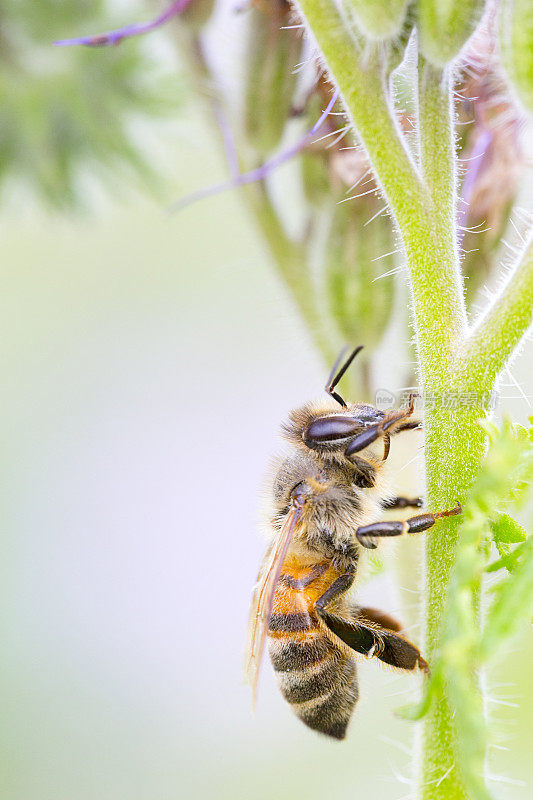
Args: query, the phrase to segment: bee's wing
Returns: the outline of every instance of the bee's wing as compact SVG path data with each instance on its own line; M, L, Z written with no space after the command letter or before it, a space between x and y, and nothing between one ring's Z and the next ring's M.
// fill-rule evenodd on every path
M302 507L298 505L291 508L283 524L278 537L266 558L260 573L258 581L253 592L249 619L247 643L245 661L245 678L252 688L253 696L252 702L255 706L259 674L273 602L274 594L278 579L297 524L302 514Z

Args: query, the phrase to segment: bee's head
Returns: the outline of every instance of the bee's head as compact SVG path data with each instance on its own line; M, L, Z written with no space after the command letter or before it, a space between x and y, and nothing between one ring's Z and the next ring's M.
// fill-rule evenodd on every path
M291 412L288 423L283 426L285 436L293 443L302 446L322 455L330 460L341 461L345 459L349 460L350 452L350 443L354 440L368 428L379 422L385 413L370 405L365 404L353 403L340 410L332 406L308 404Z
M327 392L335 403L315 405L309 404L290 413L289 421L284 427L284 433L293 444L315 452L322 460L333 461L342 464L350 463L355 464L358 460L356 453L374 443L380 434L376 425L386 416L384 412L368 404L354 403L347 404L336 390L338 383L362 347L360 346L353 351L343 365L339 367L345 351L341 353L334 365L325 388ZM385 433L384 440L384 449L382 459L387 459L390 437Z

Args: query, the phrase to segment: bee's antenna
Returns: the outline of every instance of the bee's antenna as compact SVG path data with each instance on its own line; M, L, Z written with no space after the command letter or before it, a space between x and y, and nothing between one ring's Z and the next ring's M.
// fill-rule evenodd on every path
M363 348L363 346L358 346L350 355L342 367L337 371L342 360L348 348L344 347L341 351L334 364L328 379L325 389L327 393L331 395L343 408L347 408L347 404L339 394L334 391L335 388L350 366L354 359Z

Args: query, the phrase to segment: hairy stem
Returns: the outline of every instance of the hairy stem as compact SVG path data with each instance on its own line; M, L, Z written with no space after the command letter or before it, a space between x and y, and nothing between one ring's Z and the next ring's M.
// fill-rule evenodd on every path
M438 178L439 153L433 154L434 166L426 181L422 180L404 142L392 109L381 49L367 45L363 50L346 29L344 21L333 0L299 0L298 6L342 95L347 110L376 174L377 179L389 204L405 247L412 280L414 313L423 385L432 392L437 391L443 379L449 383L449 370L457 344L464 336L466 321L459 278L456 247L448 232L443 237L444 225L436 211L439 199L431 197L432 181ZM428 90L426 106L428 122L439 121L439 131L427 129L426 161L432 135L442 136L442 114L432 113L437 103ZM452 126L449 100L446 107L448 135ZM430 91L446 91L434 86L435 80L429 80Z
M445 508L462 499L479 470L484 450L484 438L477 421L487 415L487 397L483 394L463 395L454 368L457 350L466 333L466 318L457 244L456 209L456 167L452 99L451 73L421 62L419 69L420 144L423 179L430 194L433 210L433 230L435 237L435 258L422 268L426 281L418 281L418 275L411 272L413 294L425 293L425 318L416 322L417 337L426 339L429 348L433 350L431 363L427 365L420 350L421 371L427 400L424 414L427 497L430 508ZM447 689L444 685L441 696L431 705L419 731L418 789L421 800L468 798L457 764L456 733ZM456 555L459 525L457 517L445 521L426 539L424 606L424 649L431 663L435 657L440 643L442 611L447 597ZM431 314L449 326L449 347L445 350L434 348ZM442 270L446 277L446 294L428 296L426 292L433 279L435 270Z
M464 498L479 469L484 452L484 438L478 420L488 414L488 401L484 390L462 398L465 387L455 368L458 350L466 338L467 324L457 245L456 210L456 174L451 72L419 64L420 171L413 162L399 132L389 98L389 90L378 54L367 49L361 52L332 0L300 0L299 6L340 91L358 136L367 152L397 224L406 252L412 292L412 303L420 370L420 379L425 398L424 419L428 506L436 511L451 507ZM418 796L421 800L466 800L468 795L457 766L455 729L451 707L445 686L440 697L431 706L419 735ZM459 521L453 517L443 521L427 538L425 573L425 647L431 663L439 644L441 618L457 548Z
M459 355L458 367L464 375L464 381L472 386L481 385L490 387L506 364L533 320L533 230L531 230L514 269L510 273L502 290L485 313L479 320Z

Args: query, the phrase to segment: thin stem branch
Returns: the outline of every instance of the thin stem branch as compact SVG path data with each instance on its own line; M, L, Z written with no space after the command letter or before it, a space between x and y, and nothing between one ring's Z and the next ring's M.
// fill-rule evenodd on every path
M332 364L337 354L336 348L332 346L330 333L326 328L326 321L322 312L317 294L313 289L308 270L305 245L289 237L276 212L263 181L258 181L240 186L240 190L246 198L246 204L272 258L280 278L284 283L310 334L317 349L321 354L326 364ZM216 83L204 54L201 42L197 35L186 30L181 32L180 39L181 50L192 66L191 75L196 82L198 95L204 98L206 104L217 124L223 110L223 101L218 92ZM214 128L219 132L226 156L227 156L227 133L218 123ZM241 172L242 164L236 159L236 153L232 152L229 166L232 173L237 169ZM235 143L231 142L232 151Z
M323 357L326 364L332 364L337 354L330 344L331 338L325 328L326 322L320 308L316 291L313 291L312 281L309 275L305 248L302 243L292 240L284 229L270 199L264 183L260 182L243 188L248 200L248 205L261 232L279 273L311 336L318 350Z
M420 144L423 178L430 192L435 208L435 213L453 232L456 228L454 199L456 195L455 138L453 121L452 86L451 69L442 70L426 62L423 57L419 55L419 114Z
M489 390L520 342L533 320L533 230L532 228L517 261L515 268L509 275L503 288L474 328L459 356L458 366L464 377L465 382L475 386L482 386Z
M451 284L449 302L453 303L457 318L455 324L462 331L466 330L467 318L464 297L464 286L460 268L457 227L457 166L453 100L453 69L449 67L441 70L426 62L420 56L419 120L421 161L423 178L432 199L435 227L438 231L439 240L443 246L443 252L452 262L446 272Z
M433 340L435 330L441 326L439 352L433 351L430 360L420 352L424 385L438 392L447 390L444 384L450 381L450 368L459 342L464 338L467 321L457 242L456 213L456 162L451 69L442 70L426 63L420 57L419 74L419 130L422 177L431 201L430 234L433 238L433 257L429 260L427 249L423 247L424 260L412 270L413 291L423 309L423 318L416 320L418 338ZM417 231L416 250L421 251L420 231Z

